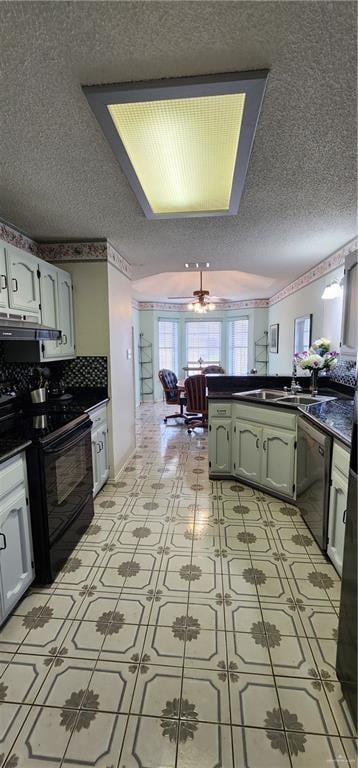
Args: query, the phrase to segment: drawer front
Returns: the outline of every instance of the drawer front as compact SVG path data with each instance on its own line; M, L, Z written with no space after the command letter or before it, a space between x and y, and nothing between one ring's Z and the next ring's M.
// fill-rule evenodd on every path
M19 454L0 465L0 498L1 498L8 494L12 490L25 483L25 462L23 454Z
M340 443L334 440L333 448L332 463L333 467L337 468L347 479L349 474L349 466L350 456L348 448L346 448Z
M244 419L264 425L280 428L294 430L296 429L296 421L297 417L296 413L284 411L277 406L270 408L258 405L251 405L240 403L233 403L233 415L237 418Z
M106 404L101 406L93 409L89 411L89 416L93 424L92 429L98 429L96 428L106 423L106 419L107 413Z
M210 417L231 417L232 413L232 402L222 402L214 403L210 402L209 407L209 411Z

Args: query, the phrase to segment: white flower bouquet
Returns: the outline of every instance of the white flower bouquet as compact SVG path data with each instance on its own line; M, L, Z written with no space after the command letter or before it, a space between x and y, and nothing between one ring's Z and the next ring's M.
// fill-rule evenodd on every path
M330 340L322 337L313 342L308 351L296 354L295 357L299 366L303 369L314 371L318 371L324 369L333 369L337 364L338 351L330 351Z

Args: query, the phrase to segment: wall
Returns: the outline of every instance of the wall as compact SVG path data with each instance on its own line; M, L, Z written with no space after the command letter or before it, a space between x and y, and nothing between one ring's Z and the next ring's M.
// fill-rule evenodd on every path
M131 281L109 263L107 265L108 291L109 343L109 392L111 400L109 404L110 420L112 427L110 433L110 459L111 477L115 478L125 462L135 449L135 435L134 420L135 416L134 393L134 363L133 358L128 359L127 350L132 351L132 292Z
M134 366L135 388L135 404L137 408L140 405L141 399L140 376L139 371L139 360L138 349L139 345L140 323L140 313L137 308L133 307L132 315L133 335L133 352Z
M312 340L324 336L330 339L333 349L339 350L341 322L342 299L322 300L321 297L325 287L335 280L340 281L343 276L343 266L336 269L269 307L268 314L268 325L279 323L279 354L269 353L269 373L286 375L290 373L292 369L294 326L295 318L309 313L313 313L312 326Z
M108 315L108 295L107 262L68 262L61 263L61 267L72 274L73 285L75 320L75 342L77 355L108 356L109 350Z
M148 342L152 343L153 358L154 399L157 401L162 399L162 390L158 379L159 361L158 338L158 323L159 319L177 320L179 340L178 378L183 378L185 374L182 367L186 365L185 338L185 322L189 320L198 319L193 312L180 311L180 312L160 310L140 310L140 331ZM229 322L240 317L249 317L249 343L248 366L249 370L255 366L255 340L259 339L267 329L267 322L268 310L264 308L216 311L209 317L222 322L222 357L221 361L225 369L229 370L230 351L229 346ZM146 396L143 401L153 401L153 396ZM261 365L257 364L258 369L264 370ZM209 316L206 316L203 321L208 320Z

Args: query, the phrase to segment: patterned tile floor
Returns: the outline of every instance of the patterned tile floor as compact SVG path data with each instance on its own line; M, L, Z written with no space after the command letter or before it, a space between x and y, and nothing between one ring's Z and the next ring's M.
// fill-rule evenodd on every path
M32 589L0 632L0 764L1 768L58 768L62 766L108 768L312 768L356 766L356 745L348 711L334 670L340 583L334 570L315 545L296 508L232 480L210 483L207 471L207 435L202 432L189 436L183 426L165 426L162 422L163 406L145 406L138 410L137 451L116 484L107 484L95 501L95 519L52 586Z

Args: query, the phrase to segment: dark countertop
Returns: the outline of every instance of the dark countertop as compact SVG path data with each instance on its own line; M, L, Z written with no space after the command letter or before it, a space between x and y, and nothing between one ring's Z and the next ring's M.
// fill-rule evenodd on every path
M298 410L308 419L324 430L324 431L341 440L346 446L351 447L353 419L353 409L354 401L345 399L336 399L323 403L319 403L307 406L300 406Z
M20 428L19 430L16 429L0 434L0 464L4 462L24 450L31 445L31 440L27 439Z
M333 437L342 441L346 446L351 447L351 439L353 419L353 400L346 394L335 390L335 388L327 386L319 390L319 394L332 397L334 399L324 402L304 406L304 405L294 407L285 402L263 401L248 397L234 397L235 391L208 391L208 400L213 401L217 400L224 401L234 400L236 402L240 401L255 404L259 407L268 408L283 408L298 412L303 415ZM268 387L256 387L254 388L280 389L280 386L273 387L271 381ZM301 394L308 394L308 392L304 392Z
M0 410L0 429L0 464L13 456L32 445L31 432L26 421L22 416L22 409L29 406L28 399L25 404L24 400L18 399ZM47 402L51 408L54 404L60 408L64 405L64 410L68 413L73 409L73 418L82 413L109 401L105 388L95 388L87 390L79 389L71 391L72 397L61 400L61 398L50 398ZM42 408L41 413L45 412Z

